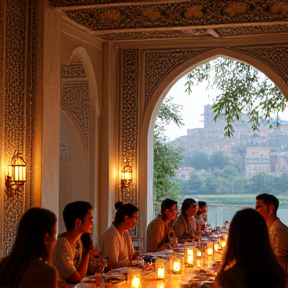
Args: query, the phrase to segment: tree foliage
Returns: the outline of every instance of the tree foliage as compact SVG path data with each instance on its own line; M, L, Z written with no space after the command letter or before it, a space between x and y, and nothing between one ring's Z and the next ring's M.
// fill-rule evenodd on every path
M165 134L165 126L173 122L180 128L183 124L182 115L181 117L182 106L178 104L172 103L173 97L166 97L160 108L160 110L156 119L154 131L154 189L156 201L162 201L165 197L176 198L181 194L181 188L180 181L175 176L180 164L181 164L183 158L182 153L182 149L180 148L175 149L168 138Z
M193 93L193 87L203 82L207 83L206 89L212 89L220 92L214 99L212 110L215 114L214 118L215 122L219 117L224 117L227 124L224 129L225 135L229 137L233 135L234 130L233 121L240 119L241 113L248 115L252 130L259 130L259 123L260 118L265 119L270 119L272 115L285 110L287 106L287 101L281 92L275 84L261 72L253 67L245 63L239 62L230 58L220 57L214 60L204 63L193 70L187 75L186 90L189 94Z

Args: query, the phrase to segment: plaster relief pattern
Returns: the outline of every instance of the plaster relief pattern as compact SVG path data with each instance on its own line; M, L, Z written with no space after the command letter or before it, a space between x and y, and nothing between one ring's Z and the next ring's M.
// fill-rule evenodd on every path
M119 187L119 199L126 203L131 203L137 206L137 187L135 182L137 181L137 158L138 136L138 92L139 70L139 52L136 48L135 50L120 50L120 59L121 63L120 78L119 104L120 104L119 126L120 133L119 138L120 142L119 153L119 170L121 170L124 165L124 158L128 159L131 163L134 175L132 184L127 188Z
M235 36L250 35L265 34L286 33L288 32L288 24L279 25L281 24L277 25L261 26L246 26L238 27L220 28L216 29L216 30L221 37Z
M101 35L101 39L113 41L127 39L133 40L146 39L159 39L180 38L196 38L194 37L201 38L213 38L211 34L209 33L208 33L207 29L188 29L184 30L183 28L183 30L155 31L147 31L129 32L125 32L113 33Z
M270 67L283 78L286 83L288 84L288 43L285 45L276 45L256 46L238 47L236 50L243 52L252 56L263 62Z
M61 99L61 107L69 116L73 121L82 136L83 141L83 145L87 153L89 152L89 88L88 83L86 80L85 82L63 83Z
M72 64L68 65L62 65L62 72L61 70L62 75L62 79L68 78L86 78L86 76L83 64Z
M181 64L191 58L202 53L211 49L212 48L207 48L202 48L188 49L166 50L162 50L150 52L151 51L146 51L145 60L145 74L146 72L145 79L145 106L146 108L155 90L163 79L165 77L174 69Z
M206 0L199 1L196 0L192 1L178 1L166 3L155 3L131 5L111 5L88 8L84 6L80 9L65 10L66 15L74 21L83 26L96 31L128 29L160 28L211 25L247 23L262 23L274 21L287 21L288 3L272 0L267 0L264 2L260 0L251 2L247 1L233 0L212 1Z
M34 0L28 2L19 0L13 1L2 1L2 11L3 23L5 34L3 34L3 39L5 44L1 49L5 59L2 77L3 81L4 101L4 149L5 165L9 165L15 149L22 153L27 163L27 177L33 177L31 170L31 162L33 158L34 129L35 123L35 78L35 65L36 25L36 4ZM32 205L33 188L32 184L27 190L27 194L24 184L24 189L9 198L4 192L2 201L3 205L3 219L0 232L3 236L3 248L2 252L3 256L8 255L15 238L18 222L23 212Z
M5 1L6 7L6 13L4 23L6 24L5 31L6 29L4 52L5 61L4 82L5 95L4 120L5 121L4 132L5 138L4 143L5 164L9 165L15 149L24 153L24 125L25 77L25 68L26 24L25 17L26 13L25 4L23 5L21 0L17 1ZM23 195L16 195L10 198L4 194L3 202L4 206L3 219L3 226L2 233L4 241L3 246L3 254L8 255L15 238L18 221L24 209ZM20 69L15 69L16 66Z

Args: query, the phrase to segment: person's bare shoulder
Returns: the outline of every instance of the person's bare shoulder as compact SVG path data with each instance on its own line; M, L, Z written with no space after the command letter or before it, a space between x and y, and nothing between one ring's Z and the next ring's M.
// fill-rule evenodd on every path
M20 283L19 288L29 287L30 288L57 288L58 286L58 275L57 270L53 267L46 264L42 261L35 259L36 260L32 260L30 264L21 279Z

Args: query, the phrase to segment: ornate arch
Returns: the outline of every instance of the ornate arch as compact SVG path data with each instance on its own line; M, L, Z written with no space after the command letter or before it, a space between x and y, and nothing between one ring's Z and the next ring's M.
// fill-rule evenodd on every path
M130 158L134 159L134 166L137 182L133 188L133 192L137 197L141 212L142 218L139 223L140 234L145 235L145 231L147 224L153 217L153 197L149 194L152 194L153 182L153 160L153 136L154 122L159 110L161 104L167 92L177 80L197 66L218 56L227 56L248 63L264 73L275 83L288 99L288 64L288 44L270 45L250 45L219 47L202 47L187 49L174 49L120 50L120 57L121 66L119 92L120 107L119 120L120 141L119 158L121 162L128 154ZM125 198L125 192L119 188L119 193ZM127 129L130 123L132 129ZM129 194L127 194L125 199L129 199ZM122 148L127 146L129 149Z

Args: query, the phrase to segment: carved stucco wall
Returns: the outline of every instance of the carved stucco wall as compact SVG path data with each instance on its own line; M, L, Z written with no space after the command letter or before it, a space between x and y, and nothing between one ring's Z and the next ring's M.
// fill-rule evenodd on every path
M141 98L139 86L139 79L143 79L141 72L145 73L144 77L145 99L145 107L146 109L152 96L156 89L166 76L184 62L193 59L191 58L216 48L206 47L191 49L152 49L154 50L124 49L119 51L121 67L120 74L119 97L120 108L119 119L120 142L119 153L119 160L122 161L126 158L131 159L133 169L137 178L137 168L139 164L137 161L139 153L138 149L139 145L138 141L139 129L138 131L139 119L139 102ZM288 42L287 44L269 45L249 45L238 47L224 47L243 54L244 55L249 55L264 63L283 79L288 84ZM119 199L137 205L138 194L136 180L129 189L119 188ZM141 64L146 68L141 71ZM139 61L144 58L144 64ZM138 237L136 229L134 234Z
M35 82L36 56L36 0L24 1L20 0L10 1L3 0L0 5L1 15L1 29L3 34L1 36L1 68L1 101L3 114L1 120L3 124L3 136L1 146L4 145L4 166L9 164L15 150L22 152L27 164L27 174L29 176L22 192L9 197L5 193L1 193L1 206L0 211L2 220L0 224L0 257L8 254L15 238L17 225L22 213L27 209L32 206L34 189L33 184L33 171L30 164L33 163L33 153L35 126L35 112L36 86Z
M62 215L65 205L70 202L78 200L88 200L86 194L89 190L89 170L90 146L89 123L90 119L89 112L89 86L87 76L84 69L83 61L80 55L75 54L68 65L62 65L62 82L61 105L60 141L60 176L59 191L61 191L59 198L59 215ZM65 231L64 223L61 216L59 222L59 231L60 233Z

